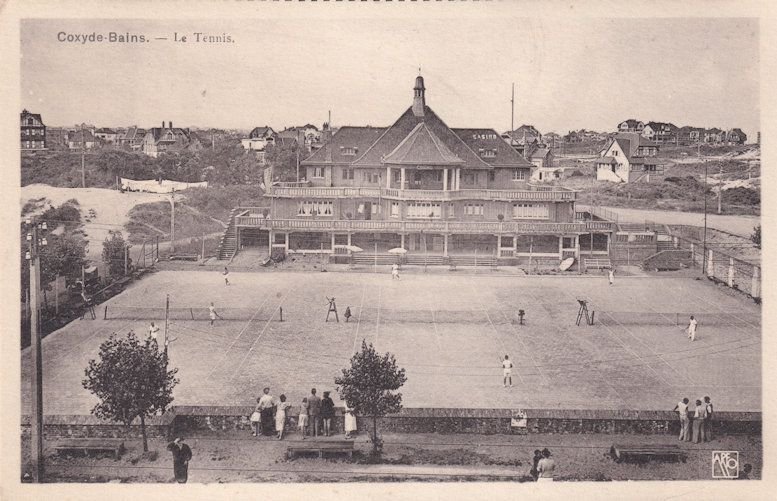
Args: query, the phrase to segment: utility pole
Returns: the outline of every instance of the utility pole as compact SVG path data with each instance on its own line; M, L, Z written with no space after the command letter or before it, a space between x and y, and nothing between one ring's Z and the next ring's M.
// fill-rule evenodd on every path
M704 166L705 170L704 187L704 219L703 242L703 267L702 272L706 274L707 266L707 250L706 246L707 240L707 186L708 168L707 163L705 158Z
M81 169L82 184L82 188L85 188L85 131L82 123L81 129L82 135L81 134L82 144Z
M30 294L31 316L30 326L31 340L31 354L33 369L31 387L32 396L31 401L31 462L33 482L39 483L43 480L44 470L43 441L42 356L41 346L39 293L40 289L40 247L47 245L46 237L39 236L39 231L44 233L47 229L46 222L38 223L34 217L27 220L28 227L27 240L29 244L29 249L26 256L30 263Z
M202 237L201 257L201 259L205 260L205 232L203 232Z
M124 249L124 276L127 276L128 272L128 248L129 248L127 244L125 244Z
M170 228L171 237L170 252L172 253L174 252L175 238L175 192L174 188L171 194L170 200L171 208L171 230Z
M722 177L723 172L722 163L719 168L718 190L717 203L717 214L722 214L722 186L723 182Z
M300 181L300 166L299 149L297 149L296 156L296 180L298 184Z
M513 147L513 142L514 120L514 83L512 84L511 101L511 126L510 133L511 143L511 147Z
M169 313L169 294L167 294L166 297L165 315L164 334L164 349L165 355L167 355L169 342L168 337Z

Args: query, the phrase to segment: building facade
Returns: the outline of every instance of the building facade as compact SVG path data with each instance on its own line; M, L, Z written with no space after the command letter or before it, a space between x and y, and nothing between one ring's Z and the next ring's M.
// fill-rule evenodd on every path
M21 151L25 151L46 150L46 127L41 118L40 114L31 113L24 108L20 114Z
M187 150L196 151L202 148L199 142L188 129L174 128L170 121L166 128L163 120L161 128L152 128L148 130L143 138L141 149L143 153L154 158L158 157L161 153L170 153L181 152Z
M518 259L526 256L556 262L565 257L579 257L581 252L607 254L611 224L605 221L584 221L575 210L576 191L557 187L540 187L529 184L532 164L515 151L495 130L479 128L449 128L427 104L423 77L416 78L412 105L389 127L342 127L320 148L301 163L307 181L300 183L268 183L271 207L237 207L222 242L221 256L228 256L246 246L267 246L268 251L281 250L287 253L322 253L345 256L357 252L391 255L388 251L452 259L457 256L479 256L483 259Z
M619 133L607 143L596 162L596 180L615 182L624 182L649 181L663 175L663 167L656 157L660 147L637 133Z

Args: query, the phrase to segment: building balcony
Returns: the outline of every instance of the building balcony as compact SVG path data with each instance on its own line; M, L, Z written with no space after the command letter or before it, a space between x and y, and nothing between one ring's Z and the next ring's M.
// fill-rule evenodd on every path
M472 222L433 220L339 220L322 218L314 219L275 219L265 218L259 215L240 215L235 217L235 226L242 228L253 228L277 231L334 232L371 232L378 233L385 232L403 234L425 232L447 234L550 234L554 235L565 234L580 234L594 232L609 232L615 230L615 223L604 221L590 221L566 223L539 222L497 221Z
M273 186L271 196L281 198L382 198L400 200L429 201L480 200L511 201L575 201L577 197L577 191L556 187L533 187L524 190L506 189L502 190L486 189L434 190L381 188L373 187L313 187L291 186Z

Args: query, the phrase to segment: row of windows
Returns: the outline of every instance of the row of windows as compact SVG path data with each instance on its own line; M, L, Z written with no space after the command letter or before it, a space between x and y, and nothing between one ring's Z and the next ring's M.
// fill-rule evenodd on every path
M486 149L480 148L479 151L480 156L486 158L495 158L497 153L497 149Z
M362 172L362 181L370 183L378 183L381 179L380 173L366 170ZM443 182L444 174L443 170L433 170L424 176L430 181L435 182ZM465 184L478 184L480 179L480 174L476 172L472 173L466 173L462 176ZM516 169L512 171L512 179L516 181L526 181L527 169ZM342 168L342 180L354 180L355 176L355 168ZM314 167L312 173L312 178L324 178L325 174L325 167ZM393 170L393 180L396 184L401 182L401 170ZM495 181L495 171L488 171L488 179L491 183ZM413 176L413 179L419 179Z
M484 213L484 204L465 204L465 215L478 215L482 216Z
M43 141L23 141L22 143L22 147L25 148L44 148L45 146L45 142Z
M326 216L331 216L333 213L333 201L304 201L300 203L298 210L298 215L303 216L319 215Z
M418 202L416 203L411 203L407 205L407 218L441 218L441 204L432 202ZM392 215L395 209L392 206Z
M547 204L518 203L513 205L513 218L522 219L549 219L549 208Z
M525 203L518 203L513 205L513 218L518 219L549 219L549 207L547 204ZM407 204L407 218L440 218L442 214L441 203L426 203L419 202ZM484 204L474 203L464 205L464 216L484 216ZM393 219L400 217L400 202L392 202L390 215ZM455 213L455 206L451 204L447 206L447 217L454 217Z

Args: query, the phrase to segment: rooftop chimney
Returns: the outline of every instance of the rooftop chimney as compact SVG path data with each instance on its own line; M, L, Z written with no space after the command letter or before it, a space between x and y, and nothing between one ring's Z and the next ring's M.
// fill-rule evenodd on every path
M414 89L414 96L412 108L413 114L417 117L424 117L425 99L425 90L423 77L419 75L416 79Z
M162 120L162 124L161 128L164 129L165 127L165 122L163 121Z
M173 128L173 124L172 121L169 121L169 128L171 129Z

